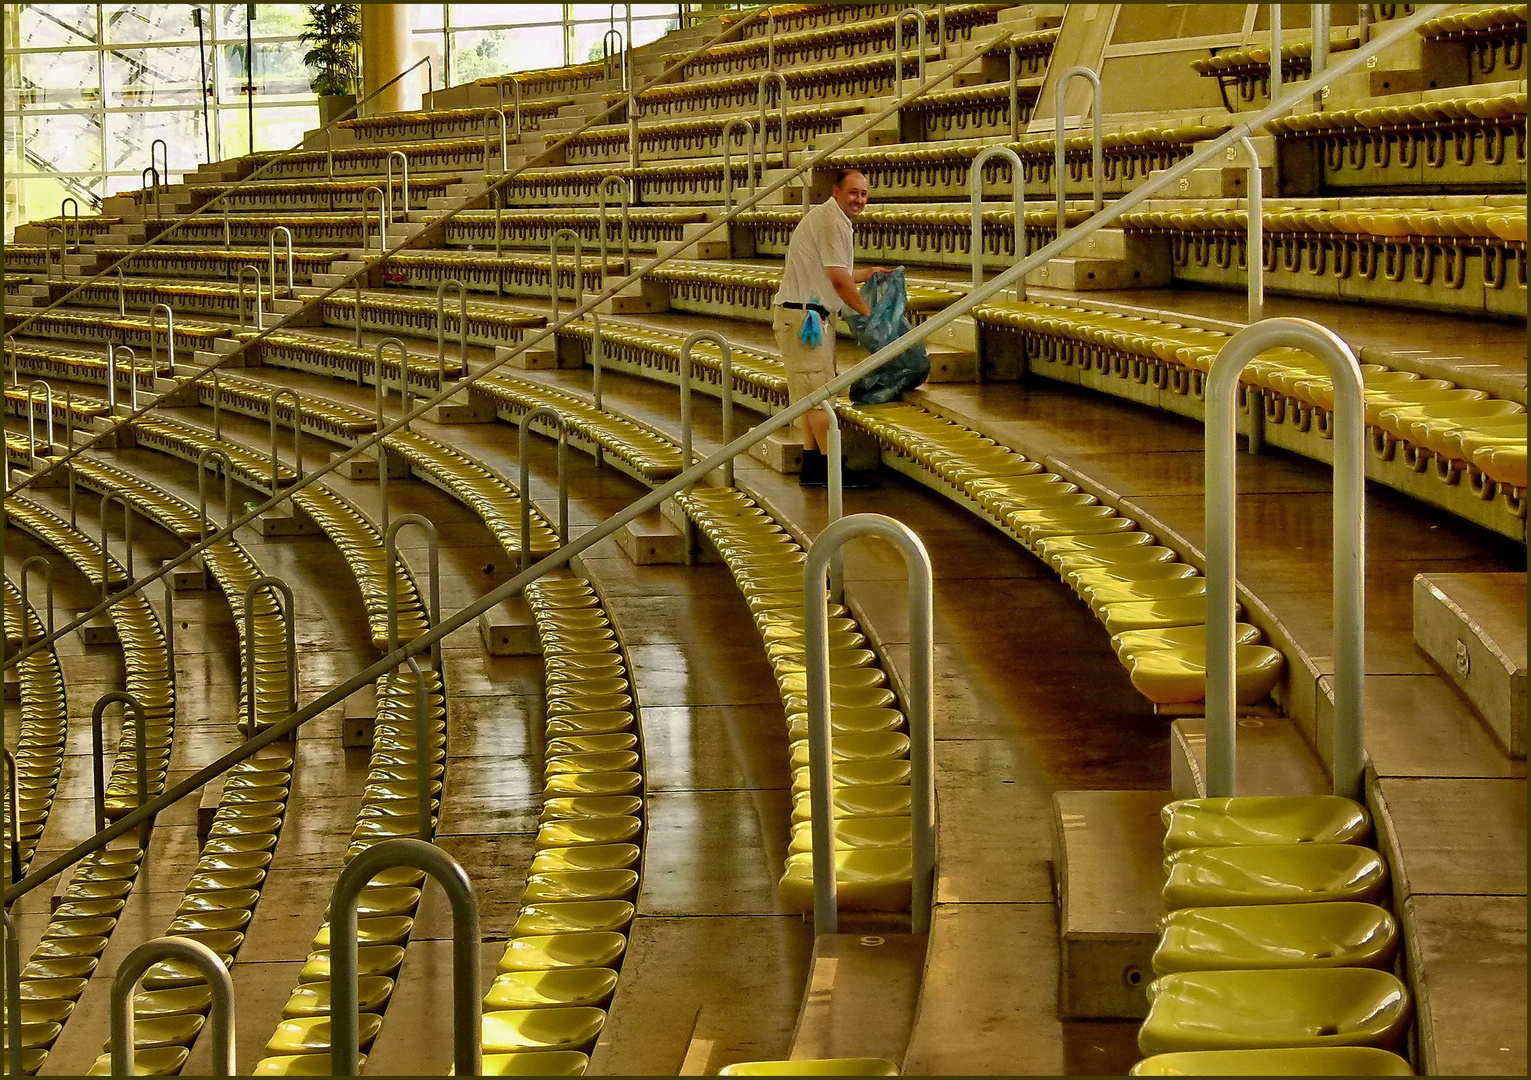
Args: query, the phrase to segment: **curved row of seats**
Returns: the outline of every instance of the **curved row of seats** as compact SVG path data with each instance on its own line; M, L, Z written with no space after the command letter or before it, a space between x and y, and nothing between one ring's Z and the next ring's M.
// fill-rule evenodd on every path
M354 132L358 139L381 141L446 137L484 133L485 129L497 133L499 128L498 122L491 124L488 118L497 108L466 107L461 108L389 113L376 116L356 117L341 121L336 125L339 130ZM541 120L555 116L562 107L570 103L570 99L564 97L538 100L523 100L520 113L522 131L538 131Z
M1470 487L1489 503L1499 498L1513 521L1489 517L1484 522L1502 531L1523 528L1525 468L1525 408L1522 403L1405 371L1369 364L1361 365L1366 397L1365 419L1376 456L1387 462L1397 457L1412 470L1422 472L1434 462L1437 477L1452 486L1466 476ZM1098 381L1103 390L1115 383L1170 388L1180 394L1199 395L1206 372L1229 335L1224 332L1064 305L1009 301L976 306L972 314L982 324L1019 331L1042 357L1113 376ZM1328 436L1334 403L1332 386L1320 361L1299 349L1270 349L1244 368L1241 385L1265 393L1264 415L1267 423L1290 423L1296 430Z
M273 331L260 342L260 359L263 364L337 377L344 377L359 384L383 380L385 390L398 389L402 375L411 394L433 393L441 389L440 375L443 366L434 358L412 353L402 365L397 349L391 347L381 350L356 346L327 337L288 331ZM459 360L448 358L443 361L447 378L457 378L464 372ZM253 338L256 332L235 332L234 339L245 343Z
M23 1008L31 1018L22 1027L24 1066L34 1072L41 1067L103 952L138 874L144 851L136 846L100 849L78 862L39 944L21 970ZM146 759L144 799L152 798L163 790L175 727L175 688L164 636L154 612L140 594L122 598L108 610L120 640L126 673L124 687L142 706L143 730L125 720L105 788L105 811L109 821L131 813L140 800L137 760L140 743ZM99 546L57 515L15 493L7 497L7 520L57 551L95 586L103 583L103 554ZM116 558L106 557L104 570L107 587L126 583L126 572Z
M641 123L638 129L640 160L722 154L723 132L728 124L741 116L749 120L755 146L781 146L780 114L772 109L766 116L763 141L758 114L745 113L700 115L676 120ZM630 137L628 124L598 124L570 137L561 144L567 167L607 160L626 162ZM790 109L787 122L790 147L805 146L821 136L839 134L845 119L865 111L863 102L831 102ZM743 131L730 134L729 143L732 154L752 152Z
M444 689L439 673L423 669L426 717L417 715L417 688L414 673L402 667L376 681L377 710L371 758L359 812L345 860L386 839L415 836L419 833L418 794L423 770L426 778L430 819L426 832L432 833L438 819L445 768L447 733ZM357 908L359 1047L364 1053L379 1032L414 925L424 873L411 868L399 867L379 873L361 890ZM252 1073L258 1076L328 1075L331 1044L331 926L328 913L312 939L306 961L283 1010L283 1017L264 1045L265 1054Z
M1294 1071L1410 1075L1408 1063L1399 1057L1411 1015L1409 991L1389 970L1400 941L1396 919L1384 907L1388 869L1367 843L1372 829L1366 808L1344 797L1319 795L1180 800L1165 806L1166 908L1148 990L1150 1009L1137 1038L1146 1059L1133 1068L1133 1075L1210 1075L1246 1071L1274 1074Z
M832 764L838 906L849 911L908 911L910 901L911 854L909 741L904 716L863 634L842 603L828 604ZM803 568L805 550L763 508L734 488L696 488L675 498L725 560L745 597L762 638L786 710L793 781L792 835L779 891L784 904L794 911L811 912L814 903Z
M397 211L424 209L429 198L444 195L449 187L461 180L460 176L429 175L411 176L406 192L402 183L402 177L396 174L391 182L382 177L360 179L254 180L232 191L230 183L186 184L185 191L202 203L228 192L222 205L233 211L249 209L274 211L288 209L298 212L329 211L362 211L366 209L364 195L368 188L394 189ZM216 216L219 210L208 212Z
M633 690L621 644L590 583L575 577L544 577L526 587L525 596L534 616L544 657L547 707L543 808L520 910L483 1003L484 1075L582 1076L617 985L639 882L643 828L643 775Z
M1191 69L1204 76L1229 76L1249 73L1251 69L1263 66L1267 74L1272 59L1269 46L1256 45L1215 52L1211 57L1192 59ZM1313 52L1313 41L1284 41L1281 47L1282 70L1284 79L1305 78L1310 71ZM1345 27L1331 33L1329 47L1330 53L1352 50L1360 45L1359 39L1352 35L1354 28Z
M51 812L61 773L67 726L66 690L56 652L51 647L39 649L18 663L19 721L16 734L17 837L19 841L18 857L23 875L27 870ZM34 641L43 637L45 626L30 604L23 610L20 591L8 578L4 580L4 627L8 652L19 648L23 640ZM7 880L12 869L7 861Z

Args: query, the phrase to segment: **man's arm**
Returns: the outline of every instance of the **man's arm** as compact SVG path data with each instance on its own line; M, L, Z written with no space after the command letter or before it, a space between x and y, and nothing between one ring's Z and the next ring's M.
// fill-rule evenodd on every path
M890 272L886 268L879 266L875 266L854 271L853 276L854 282L858 284L863 283L878 274L885 274Z
M871 309L856 287L856 277L846 267L828 266L826 271L837 294L847 306L863 316L870 316Z

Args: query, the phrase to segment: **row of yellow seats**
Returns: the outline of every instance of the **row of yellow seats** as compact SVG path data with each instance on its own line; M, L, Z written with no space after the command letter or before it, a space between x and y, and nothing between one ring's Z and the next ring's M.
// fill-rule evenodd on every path
M752 266L740 266L693 260L673 260L645 275L657 281L739 287L772 294L778 289L783 270ZM907 289L907 309L913 312L929 312L943 309L961 298L961 292L943 286L927 284L910 284ZM762 296L761 308L769 306L767 298Z
M839 908L857 911L907 911L910 903L911 872L908 738L901 730L905 720L867 642L842 604L829 604L831 733L836 873ZM730 566L762 635L787 714L793 798L792 834L780 891L784 903L797 912L813 910L812 810L808 764L807 694L803 572L804 550L770 515L735 488L694 489L676 499Z
M72 337L71 330L88 335L87 340L112 336L118 340L129 335L137 336L147 343L151 332L150 317L146 316L109 314L90 311L55 309L37 318L27 332L46 336L50 328L61 334ZM189 320L176 320L175 329L178 343L185 341L200 344L228 335L227 325ZM156 341L164 331L165 320L156 315L152 332Z
M790 87L828 83L840 80L861 80L893 67L894 56L887 54L808 65L800 65L781 71ZM761 73L752 72L744 75L727 75L650 87L636 95L640 104L672 102L724 93L756 90ZM916 54L913 49L905 49L900 57L907 66L914 63ZM927 46L927 58L931 63L940 59L939 49ZM610 101L626 100L626 94L607 95Z
M1205 578L1133 522L1025 456L950 421L906 404L843 408L844 414L979 506L990 519L1003 526L1060 574L1105 626L1136 688L1155 704L1180 704L1205 699ZM1240 703L1260 701L1279 681L1284 666L1280 652L1259 643L1256 629L1241 623L1236 658L1236 689Z
M357 439L376 430L376 420L372 413L310 394L300 396L301 421L306 429L316 427L337 439ZM261 419L269 418L275 388L270 384L220 370L218 380L220 406L243 412ZM210 407L214 399L213 379L203 378L197 385L201 401ZM292 407L284 400L278 406L278 411Z
M184 189L194 195L207 198L225 194L232 210L239 202L286 194L297 197L348 194L361 195L367 188L376 187L386 190L390 185L383 175L352 179L335 179L315 178L279 180L242 180L238 190L230 190L235 184L228 182L184 185ZM461 175L411 175L408 186L411 196L444 194L446 188L462 181ZM393 185L402 188L402 176L395 176ZM420 198L413 198L413 206L420 203Z
M1339 210L1266 210L1262 216L1262 227L1267 233L1342 234L1382 237L1432 237L1486 239L1525 243L1526 235L1526 215L1524 209L1494 208L1463 210L1441 210L1422 207L1416 210L1358 208ZM1160 210L1124 213L1118 221L1123 229L1155 229L1181 231L1211 230L1244 233L1249 219L1245 209L1200 209L1189 207L1181 210Z
M67 400L61 395L54 400L53 412L56 422L61 422L66 415L76 427L88 425L95 418L106 414L105 403L71 395ZM42 392L8 386L4 392L8 414L25 418L30 404L40 421L44 418L46 411L44 407L45 396ZM97 373L97 381L104 381L104 362ZM46 434L39 430L38 435ZM145 364L141 370L148 369Z
M264 267L269 259L269 248L257 246L240 248L170 245L156 244L130 261L124 269L129 270L138 259L172 260L192 263L223 262L247 264ZM298 246L293 253L294 264L311 268L310 264L321 264L326 266L331 262L348 257L343 249L316 250ZM114 262L139 251L137 247L97 245L91 249L95 253Z
M1233 68L1241 68L1256 65L1269 65L1271 60L1270 48L1262 46L1230 50L1209 57L1191 61L1192 69L1202 75L1215 75ZM1286 61L1311 58L1314 44L1310 41L1297 41L1283 44L1281 51L1284 66ZM1359 41L1350 35L1348 27L1331 36L1330 53L1353 49L1359 46Z
M20 846L19 855L24 873L50 814L61 771L66 730L66 696L61 669L53 648L43 648L17 664L21 714L16 743L17 834ZM4 579L4 628L9 651L14 652L22 640L35 641L43 637L44 627L30 607L23 611L19 590L8 579Z
M643 808L643 782L631 683L618 639L593 589L583 578L542 578L525 589L544 655L547 708L543 811L519 914L485 1000L482 1024L485 1075L582 1076L615 990L638 887Z
M1475 462L1491 480L1515 487L1524 485L1525 408L1517 402L1491 397L1484 391L1457 387L1450 382L1371 364L1362 364L1366 425L1447 459ZM1006 302L975 306L974 317L982 323L1087 342L1128 353L1207 372L1229 335L1223 332L1081 308L1026 302ZM1333 386L1320 360L1292 347L1264 351L1246 366L1240 379L1247 384L1331 413L1334 407ZM1501 459L1489 452L1479 465L1479 451L1505 449Z
M1319 135L1331 132L1350 133L1363 129L1391 126L1407 126L1469 119L1508 120L1526 115L1526 92L1503 95L1432 101L1403 105L1338 110L1316 113L1301 113L1273 119L1267 123L1267 130L1276 135Z
M773 39L753 37L716 46L704 56L708 59L719 60L763 55L772 44L777 58L801 49L865 41L877 37L888 37L894 44L905 34L893 16L881 16L775 35ZM944 25L949 29L989 24L996 20L991 17L1005 6L997 4L951 4L944 7ZM939 22L934 13L924 12L921 17L925 20L928 35L934 37Z
M518 412L527 412L540 407L553 407L566 421L572 435L578 435L628 464L650 482L661 482L681 472L680 452L674 441L653 429L597 408L592 403L568 393L504 375L490 375L475 384Z
M489 116L501 110L495 107L466 107L460 108L412 111L365 117L354 117L339 122L336 127L367 132L380 130L430 126L437 123L470 122L476 120L488 121ZM541 117L556 114L561 107L570 103L570 99L523 101L521 108L523 119L529 114ZM507 106L507 111L513 112L513 106Z
M416 268L433 268L465 266L489 270L512 269L533 269L551 273L551 255L535 252L522 252L498 255L483 252L436 249L427 251L402 251L390 256L387 265L391 267ZM619 258L609 257L603 267L597 253L583 254L580 261L583 273L614 273L625 269ZM573 272L573 258L571 253L560 253L560 272Z
M1527 5L1519 4L1487 8L1458 14L1449 14L1426 22L1419 29L1420 36L1427 38L1445 37L1469 32L1504 31L1523 31L1527 20Z
M376 348L359 347L331 338L279 331L267 334L263 341L263 362L272 366L282 366L281 350L289 350L303 355L309 362L325 368L334 378L355 381L355 372L378 379ZM419 389L419 384L429 385L439 376L440 366L435 358L412 353L405 367L413 392L418 396L426 392ZM391 348L382 352L382 377L390 394L399 388L399 353ZM460 376L464 370L459 361L449 355L444 363L449 378ZM256 331L236 331L230 336L242 343L257 337Z
M653 355L655 368L677 369L684 336L653 327L607 323L602 326L601 337L604 344L618 344ZM778 358L734 344L731 348L730 369L735 385L744 384L754 386L760 394L785 399L786 385L784 370ZM690 354L694 382L699 379L695 369L700 368L721 374L721 351L711 341L700 341L693 347ZM565 332L588 342L594 335L593 326L583 321L567 328Z
M1216 1075L1305 1071L1335 1075L1410 1075L1413 1070L1398 1056L1410 1017L1409 991L1388 969L1398 946L1398 924L1384 907L1387 867L1369 846L1371 823L1365 807L1341 796L1315 795L1185 799L1164 807L1166 864L1165 915L1153 961L1156 978L1148 987L1150 1009L1137 1038L1146 1059L1133 1068L1133 1075Z
M407 156L419 154L463 153L477 160L483 153L486 143L484 137L455 137L450 139L429 140L416 143L393 142L380 144L350 144L327 149L300 151L277 151L247 155L240 159L261 166L280 158L282 165L311 164L330 160L345 161L376 159L381 170L383 160L393 153L403 153Z
M664 138L672 136L697 135L720 136L725 125L738 117L748 119L754 127L758 128L758 113L739 113L680 120L639 121L640 138ZM862 112L866 106L858 102L828 102L794 107L790 110L789 125L822 119L837 118ZM628 128L627 123L598 126L572 139L572 146L587 141L596 141L618 135L625 139ZM777 120L780 114L773 110L768 115L768 125ZM760 138L758 129L754 137Z
M360 809L345 858L346 863L368 848L389 839L419 835L418 793L422 768L427 776L429 832L438 820L445 769L446 723L442 683L436 671L422 671L426 695L425 748L420 747L417 734L417 692L414 673L403 667L377 680L373 746ZM425 874L411 867L397 867L379 872L360 892L357 908L358 1046L364 1053L379 1032L412 931ZM329 1075L332 1034L330 1015L332 995L331 912L326 911L292 993L252 1075L260 1076L298 1076Z
M1017 141L960 142L947 141L910 147L901 145L885 149L843 151L828 157L821 163L823 168L935 163L970 161L992 146L1005 146L1015 151L1023 158L1050 161L1055 147L1054 135L1049 134L1024 137ZM1144 146L1182 144L1215 138L1227 130L1227 125L1183 124L1165 127L1150 127L1127 132L1107 133L1102 140L1103 150L1107 152ZM1092 144L1090 135L1068 135L1065 140L1065 149L1088 149Z

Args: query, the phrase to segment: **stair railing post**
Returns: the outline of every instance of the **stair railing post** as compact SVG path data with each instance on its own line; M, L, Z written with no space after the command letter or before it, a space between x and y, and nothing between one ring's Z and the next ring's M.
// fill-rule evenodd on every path
M34 380L27 385L27 412L29 452L32 456L36 456L36 439L35 408L39 387L43 393L45 406L45 430L49 456L54 452L54 405L51 385L44 380Z
M114 502L122 505L124 516L125 568L127 584L133 581L133 561L134 549L131 526L133 515L131 506L123 496L113 493L107 493L102 496L100 506L102 560L101 564L102 584L102 601L107 600L110 589L110 579L109 574L111 558L108 543L108 527L107 512L109 504Z
M12 1076L23 1076L22 1011L20 984L22 968L18 934L10 913L6 910L3 914L5 925L5 946L4 951L6 1002L6 1034L8 1073Z
M602 42L603 56L603 74L606 79L616 78L620 79L619 88L624 91L629 89L625 64L623 60L625 49L622 32L612 27L603 34Z
M520 540L521 550L521 566L523 570L532 565L529 439L531 421L540 418L548 418L556 428L558 440L557 466L558 502L559 511L558 532L560 546L568 542L568 487L567 464L568 428L567 419L552 406L542 406L520 415L518 440L519 490L521 506Z
M918 82L923 85L927 77L927 33L924 13L919 8L907 7L897 13L894 18L894 34L895 96L900 98L904 97L904 73L903 52L904 24L906 19L912 19L915 23L918 54L917 63Z
M119 307L119 316L126 317L125 290L125 277L124 268L120 265L116 268L117 280L117 292Z
M573 247L574 273L574 302L577 307L583 292L583 240L575 230L568 228L562 228L555 231L550 239L549 251L550 255L550 323L558 321L560 283L559 252L560 241L567 237L571 240ZM556 352L557 342L555 337L554 346Z
M231 459L227 452L216 446L207 446L200 451L196 462L198 478L198 510L200 529L200 541L206 541L209 534L207 507L206 479L208 472L212 470L211 463L216 461L221 463L224 472L225 486L225 530L232 524L233 514L233 473Z
M386 221L387 217L387 197L381 187L373 185L364 189L361 196L361 232L362 248L364 252L370 250L367 227L368 213L368 196L374 192L377 196L377 207L379 242L379 252L387 251ZM360 292L362 277L356 278L356 288ZM358 345L360 343L358 327Z
M1019 74L1020 66L1018 50L1012 41L1008 47L1009 71L1009 104L1010 136L1012 141L1018 141L1020 136L1019 95Z
M500 138L502 172L508 170L508 122L502 109L486 109L484 113L485 118L483 147L484 153L483 173L486 183L491 174L490 165L490 152L491 146L489 117L494 117L498 123Z
M128 358L130 410L134 412L138 411L138 377L139 373L135 349L126 345L118 345L117 351L128 354Z
M165 313L168 375L173 378L175 373L175 339L173 321L173 311L167 303L156 303L151 306L148 317L151 357L155 378L161 374L157 360L157 342L155 336L156 322L156 313L162 309Z
M279 480L278 435L278 401L290 401L292 409L294 469L297 480L301 481L303 477L302 434L302 420L301 401L296 390L289 388L278 388L270 393L268 400L268 418L270 437L270 453L271 483L273 492L277 491Z
M287 702L282 713L289 713L297 707L297 677L295 615L295 600L293 590L282 579L269 575L263 575L250 583L243 592L244 664L246 679L244 734L247 739L257 733L256 683L256 640L254 622L254 604L256 593L264 588L271 590L284 617L287 672Z
M72 196L68 196L61 200L59 218L63 227L65 244L68 244L68 225L71 219L67 212L71 204L73 208L72 218L74 227L73 249L77 253L81 250L82 238L80 215L80 206L78 200Z
M1254 143L1250 137L1246 136L1238 141L1248 158L1246 189L1247 204L1246 244L1247 299L1246 322L1252 325L1264 318L1264 273L1265 269L1263 219L1263 173ZM1231 147L1228 152L1231 159L1236 155Z
M272 228L268 234L268 250L271 299L275 308L277 271L276 256L276 238L278 233L283 234L285 262L288 296L292 295L294 287L294 258L293 235L287 226L279 225Z
M1316 79L1327 69L1330 51L1332 13L1330 4L1312 4L1310 24L1312 28L1313 38L1310 65L1310 77ZM1312 106L1315 112L1322 111L1325 92L1321 91L1313 95Z
M377 430L381 431L386 425L384 410L386 387L383 359L384 349L390 345L396 346L400 354L399 367L399 384L402 403L408 378L408 351L403 341L397 337L391 336L377 342L374 352L375 388L375 409ZM376 446L380 504L379 527L386 532L389 521L388 481L389 461L385 440L379 440Z
M436 297L437 345L438 372L440 387L444 389L447 381L445 355L445 324L444 315L445 293L448 288L455 288L459 298L459 362L463 371L467 371L468 297L466 288L462 281L455 278L447 278L438 285Z
M9 852L8 858L11 882L20 881L23 875L19 810L19 786L17 761L11 750L3 749L3 756L6 773L5 784L5 796L8 808L8 835L6 841ZM7 980L13 974L7 971Z
M96 816L96 831L104 830L108 825L105 799L106 777L104 758L104 712L110 705L121 702L124 707L123 739L126 735L127 719L131 717L136 740L137 792L137 805L141 806L148 801L146 729L144 712L141 704L135 696L125 691L110 691L97 700L92 712L93 788ZM140 849L147 848L152 820L146 819L139 824L138 835Z
M931 715L933 576L929 555L916 534L903 523L879 514L855 514L829 524L810 547L804 567L804 591L810 787L813 844L814 934L838 933L838 920L832 759L826 571L832 554L851 538L874 535L892 543L902 554L908 576L909 619L912 638L908 709L911 774L911 928L913 933L928 933L933 895L936 848L932 762L934 749Z
M629 185L625 179L614 173L603 178L598 186L598 215L599 255L603 284L607 273L608 245L607 193L609 186L614 185L620 200L622 212L621 221L622 273L626 274L630 268L631 200Z
M52 241L55 232L58 236L58 248L59 256L58 261L60 282L64 281L65 273L64 260L66 253L66 242L64 229L56 226L50 226L45 229L44 253L45 257L45 274L51 281L53 263L52 254L53 250Z
M1324 363L1334 388L1333 574L1334 608L1334 722L1332 768L1334 793L1354 799L1363 798L1364 736L1364 642L1365 420L1363 379L1358 362L1347 344L1326 327L1297 318L1272 318L1247 327L1230 337L1213 361L1206 384L1205 430L1206 638L1207 796L1226 797L1236 795L1236 695L1235 592L1237 552L1235 523L1236 417L1239 375L1248 362L1263 351L1278 347L1298 347Z
M1281 6L1278 2L1267 5L1269 17L1270 74L1269 78L1270 100L1274 103L1280 96L1283 82L1282 60L1283 32Z
M28 586L31 568L35 565L41 565L44 581L46 612L46 620L39 620L45 623L48 636L52 636L54 632L54 591L53 568L51 561L43 555L33 555L23 561L20 568L19 591L23 611L21 643L24 649L29 642L29 623L25 615L30 608Z
M700 330L689 335L682 344L679 361L681 432L681 454L684 468L689 467L693 460L692 383L692 370L691 351L698 342L706 340L716 345L720 354L721 369L720 382L722 417L722 440L725 444L732 441L732 372L731 345L720 332L709 330ZM733 462L725 464L725 486L733 486Z
M406 223L410 212L407 156L403 151L395 150L389 153L385 160L385 186L388 226L391 226L396 219L394 212L393 195L393 159L398 158L401 163L401 199Z
M150 150L151 154L151 166L154 167L155 181L156 212L159 213L159 194L162 189L168 190L169 181L168 144L164 138L158 138L151 142ZM156 147L160 151L156 157Z
M975 157L969 167L968 182L972 220L970 236L972 288L977 289L983 282L983 167L991 158L1000 157L1009 163L1012 173L1014 212L1014 258L1018 261L1026 256L1024 166L1017 152L1009 147L997 145L986 148ZM1017 300L1025 300L1024 279L1017 282ZM980 362L975 380L980 382L982 366Z
M762 74L757 81L757 92L761 156L761 174L765 171L765 155L768 145L767 133L768 103L767 83L774 80L778 91L777 109L783 168L790 168L788 130L788 85L785 77L781 72L769 71Z
M432 834L432 818L430 793L433 740L429 738L429 699L425 684L424 675L416 658L410 655L405 662L415 678L415 730L417 775L417 838L423 842L429 842Z
M357 907L361 890L381 871L403 865L424 871L443 887L451 904L453 927L454 1072L459 1076L479 1076L482 1070L480 1032L479 920L471 881L458 863L439 847L414 838L393 838L362 851L341 871L331 898L331 1074L338 1076L356 1075L358 1061L358 976Z
M255 291L254 316L255 330L260 331L264 329L261 293L262 286L259 267L251 265L241 265L237 274L239 328L244 331L246 324L245 299L245 282L247 274L253 274ZM272 284L274 293L274 281Z
M419 527L426 535L430 593L427 611L433 626L440 621L439 590L439 547L435 525L421 514L405 514L391 521L384 535L386 588L387 638L390 653L398 648L398 608L396 572L397 552L396 536L402 527L412 525Z
M1098 74L1088 66L1076 65L1065 70L1060 76L1055 86L1054 149L1054 173L1057 235L1062 236L1066 230L1065 128L1066 124L1065 99L1068 85L1074 78L1084 78L1091 87L1092 143L1092 172L1094 208L1097 213L1104 207L1103 181L1102 90Z
M827 459L826 496L826 525L839 520L844 516L843 505L843 441L833 398L827 398L821 406L828 419L825 454ZM829 601L836 604L843 603L843 551L837 548L832 554L828 565Z
M109 414L115 414L117 402L116 397L116 374L117 370L116 357L117 344L109 341L107 345L106 368L106 403Z
M212 1061L210 1076L231 1076L235 1074L235 1051L236 1029L233 981L220 957L205 944L190 938L168 936L150 940L134 948L117 967L111 987L111 1073L115 1076L130 1076L136 1073L133 1004L134 993L141 978L154 964L168 959L189 963L200 971L211 990Z
M722 183L725 214L733 211L733 176L731 168L731 149L730 140L733 130L737 127L742 127L746 133L746 184L754 188L756 136L753 121L744 117L734 117L723 126L721 137L723 168Z

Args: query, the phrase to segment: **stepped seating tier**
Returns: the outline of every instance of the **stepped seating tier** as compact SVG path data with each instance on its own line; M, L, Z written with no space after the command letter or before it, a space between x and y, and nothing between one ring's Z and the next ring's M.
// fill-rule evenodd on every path
M387 188L386 177L379 175L363 179L334 180L316 179L297 181L252 181L231 192L219 207L207 212L221 221L220 207L226 204L232 213L248 209L272 211L284 209L299 212L324 211L363 211L363 193L370 187ZM416 176L411 174L408 189L408 206L403 203L402 177L395 176L395 208L402 211L424 209L428 199L442 195L453 185L463 180L460 175L434 175ZM185 189L192 197L204 203L229 190L229 184L188 184Z
M760 146L759 112L748 110L730 114L713 114L666 121L639 122L638 131L640 161L710 157L722 155L722 134L727 124L737 118L748 119L755 130L756 146ZM788 112L788 149L801 149L823 137L837 135L847 126L846 120L864 112L865 104L853 101L805 106ZM563 141L561 151L568 167L600 162L626 163L629 158L630 129L626 123L594 126ZM780 116L768 111L765 123L765 146L781 147ZM729 146L732 154L749 153L743 132L737 130L730 135Z
M490 114L498 110L491 108L456 108L385 114L373 117L354 117L340 122L336 128L354 133L357 138L371 142L390 142L404 140L431 140L471 135L498 134L500 124L488 121ZM533 101L523 100L520 113L522 131L537 131L542 120L556 116L562 108L571 102L567 97Z
M58 657L52 648L43 648L18 663L19 722L15 744L21 872L26 873L52 809L62 770L67 723L66 690ZM19 589L7 578L4 582L4 621L8 652L21 644L24 632L27 641L41 639L46 628L30 606L23 611ZM11 868L7 860L4 871L8 883Z
M361 302L362 329L411 337L415 336L434 337L436 304L429 300L400 297L390 294L363 294ZM467 339L468 344L492 347L511 346L521 343L527 330L545 326L546 316L540 313L520 310L506 306L469 303L467 309ZM327 325L355 328L358 303L353 295L335 294L323 303L323 316ZM448 302L445 313L447 338L460 341L461 328L458 324L462 306Z
M233 212L228 216L229 236L233 244L265 245L272 229L278 226L286 227L292 234L295 248L302 246L344 247L359 246L369 229L375 235L375 210L370 214L341 212L318 214L288 214ZM180 225L166 242L179 245L200 244L223 244L225 237L223 215L215 208ZM158 235L180 219L146 217L143 224L150 235Z
M631 182L633 205L715 206L724 200L725 172L721 158L682 163L669 162L635 167L608 163L589 165L527 168L502 185L505 207L543 207L596 206L599 200L598 189L603 180L612 176ZM742 197L753 173L749 161L742 156L731 159L727 173L737 197ZM764 160L766 170L782 168L780 154L767 154Z
M577 232L585 245L599 245L599 216L597 210L577 209L551 211L540 209L507 209L498 214L493 211L464 211L445 224L442 242L448 246L490 247L494 244L496 219L500 221L502 241L504 247L545 251L554 233L567 228ZM634 250L652 251L662 245L682 241L687 226L705 223L711 215L702 209L652 207L632 207L629 216L628 242ZM608 208L607 235L609 248L621 250L621 213ZM434 215L427 215L425 221L435 221Z
M94 252L114 262L131 255L121 268L128 274L174 274L193 278L208 277L229 279L235 276L241 267L250 266L266 270L269 259L269 247L254 247L239 249L209 249L193 246L156 245L135 253L136 248L97 245ZM311 282L313 274L327 272L331 263L346 258L346 252L340 249L318 250L295 248L293 255L293 281ZM278 274L284 274L284 256L279 256Z
M70 308L87 308L117 309L119 302L130 311L147 311L156 304L168 304L176 314L178 333L181 321L188 314L236 320L240 318L242 292L245 317L253 326L255 309L253 281L247 274L243 291L238 283L212 282L187 283L175 276L153 281L137 277L118 282L114 274L110 279L79 287L80 291L67 302ZM263 261L254 264L261 273L262 311L267 322L274 318L269 309L270 290L266 281L268 265ZM288 298L285 282L275 289L278 298ZM167 260L170 270L181 270L184 262ZM301 276L295 272L294 281Z
M378 382L377 351L314 335L277 330L267 335L259 345L261 363L345 378L358 384ZM434 357L412 354L403 365L406 383L412 392L434 392L442 389L441 376L442 364ZM382 377L386 389L397 389L400 381L401 364L397 349L384 349L382 355ZM444 362L447 379L460 377L464 370L459 360L446 358ZM256 336L253 331L234 333L236 340L247 341Z
M152 350L164 346L165 320L157 317L152 328L149 316L109 314L56 309L38 316L25 327L28 336L105 344L109 342L128 345L147 356ZM177 320L174 327L178 349L210 348L213 340L228 336L229 328L222 324ZM7 330L27 316L23 313L6 310Z
M498 162L499 139L474 138L432 139L428 141L341 145L331 149L262 153L243 158L253 169L270 166L263 176L271 182L308 178L333 180L361 176L386 175L386 160L392 153L402 153L408 158L411 188L418 175L421 179L444 171L454 173L484 171L487 153L489 162Z

